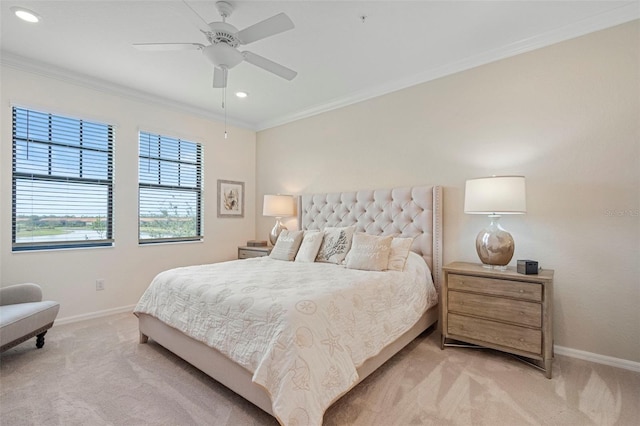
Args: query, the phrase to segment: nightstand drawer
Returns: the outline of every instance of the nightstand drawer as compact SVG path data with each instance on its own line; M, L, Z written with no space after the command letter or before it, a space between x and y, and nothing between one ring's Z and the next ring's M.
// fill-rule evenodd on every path
M447 333L453 337L460 336L479 341L516 349L540 355L542 348L542 334L541 330L532 329L486 320L449 313L448 320Z
M448 288L451 290L460 290L492 295L501 296L534 301L542 301L542 285L537 283L522 282L503 279L497 279L474 276L462 275L450 273L448 277Z
M244 247L240 247L238 250L238 259L243 259L259 257L267 256L270 254L271 248L269 247L258 247L254 248Z
M507 299L496 297L477 294L454 291L448 292L448 311L456 313L460 313L474 316L503 321L534 327L541 327L542 323L542 305L539 303L524 301Z

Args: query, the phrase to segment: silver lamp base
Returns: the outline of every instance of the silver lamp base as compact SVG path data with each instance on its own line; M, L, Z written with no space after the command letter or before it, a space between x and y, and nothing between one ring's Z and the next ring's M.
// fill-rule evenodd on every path
M503 229L499 223L500 215L490 215L491 221L490 225L479 233L476 239L476 250L481 261L484 267L501 270L506 270L508 264L513 256L515 248L515 243L510 233Z
M269 240L272 245L275 245L277 240L279 236L282 231L287 229L280 221L281 217L276 217L276 222L274 226L271 230L269 236Z

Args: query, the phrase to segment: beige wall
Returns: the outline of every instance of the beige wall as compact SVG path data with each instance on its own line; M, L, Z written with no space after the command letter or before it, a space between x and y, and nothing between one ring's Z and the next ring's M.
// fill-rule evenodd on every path
M527 178L528 215L503 218L503 224L516 238L516 258L537 259L543 267L556 269L555 320L556 345L640 363L640 165L640 26L638 21L453 75L361 103L258 133L233 128L230 141L222 138L222 124L174 110L3 66L1 75L0 168L0 280L2 286L26 281L41 282L46 297L62 302L60 318L72 318L134 304L155 273L174 266L209 262L235 258L236 246L253 237L265 239L274 221L259 214L264 193L304 193L437 183L445 186L445 260L478 260L472 244L476 234L488 222L485 217L464 215L462 211L464 179L495 174L524 174ZM116 127L115 248L22 253L11 253L11 104L113 123ZM204 242L140 247L137 243L137 131L143 129L202 142L205 151ZM216 179L245 181L246 207L244 220L216 218ZM106 279L106 291L95 292L95 279Z
M477 261L474 246L475 235L489 221L484 217L463 214L464 180L494 174L521 174L526 176L528 212L525 216L505 216L501 224L513 233L516 243L515 259L537 259L542 267L555 269L555 344L565 347L640 363L640 150L640 28L637 21L480 67L337 110L257 133L256 195L259 206L264 193L307 193L436 183L445 186L445 262L456 260ZM266 238L273 221L257 215L257 237Z
M255 131L229 128L230 138L224 141L222 124L167 108L29 73L4 66L2 70L1 81L0 209L0 275L2 286L28 281L41 283L45 297L61 302L60 319L71 318L135 304L155 274L170 267L231 259L236 257L237 246L255 236ZM115 247L105 248L11 253L11 108L12 104L64 115L107 122L115 125L115 186L114 190L115 222ZM204 152L204 181L203 211L204 242L188 243L139 246L137 242L137 162L139 129L201 142ZM245 181L245 219L218 219L216 213L217 179ZM106 280L106 290L95 291L95 281L98 277Z

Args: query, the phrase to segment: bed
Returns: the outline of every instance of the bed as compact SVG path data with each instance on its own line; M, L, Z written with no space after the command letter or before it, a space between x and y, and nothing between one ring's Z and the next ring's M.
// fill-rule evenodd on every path
M325 409L365 378L425 330L436 323L438 316L437 300L442 277L442 189L437 185L338 193L302 195L298 197L298 225L304 231L353 228L360 234L413 239L404 272L371 272L348 269L343 264L286 262L266 258L258 258L181 268L160 273L141 299L134 312L138 317L141 344L152 339L273 416L282 424L321 424ZM411 298L419 275L426 275L434 290L414 299L394 315L390 306L400 304L391 297ZM356 344L359 333L371 333L373 337L360 345ZM222 281L214 294L206 281L215 279ZM279 299L291 293L296 293L296 304ZM271 282L263 287L254 283L257 276ZM363 331L353 325L366 323L375 329ZM364 309L349 311L348 306L367 305ZM339 280L343 278L354 286L347 288ZM231 308L222 306L227 300L234 301ZM262 339L269 347L258 346ZM345 294L331 293L339 288ZM186 296L187 287L194 292ZM390 284L397 279L400 285Z

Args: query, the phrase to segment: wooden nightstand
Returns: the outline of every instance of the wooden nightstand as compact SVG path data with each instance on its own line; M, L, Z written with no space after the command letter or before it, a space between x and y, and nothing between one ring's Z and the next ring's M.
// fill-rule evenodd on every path
M551 378L552 372L553 342L552 314L553 284L553 270L542 270L536 275L526 275L517 273L513 267L503 271L488 269L479 264L460 262L454 262L444 266L444 280L441 292L440 325L442 334L441 339L441 348L448 346L462 346L446 342L450 339L499 350L530 359L529 363L544 371L547 378Z
M269 255L273 247L265 246L252 247L246 246L239 246L238 249L238 259L244 259L256 257L261 257Z

